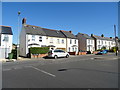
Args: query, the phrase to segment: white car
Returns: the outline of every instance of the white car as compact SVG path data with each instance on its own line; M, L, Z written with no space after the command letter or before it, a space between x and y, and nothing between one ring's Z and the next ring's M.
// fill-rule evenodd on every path
M66 52L62 50L57 49L55 50L50 50L48 53L48 57L54 57L56 59L59 57L64 57L68 58L70 56L69 53Z

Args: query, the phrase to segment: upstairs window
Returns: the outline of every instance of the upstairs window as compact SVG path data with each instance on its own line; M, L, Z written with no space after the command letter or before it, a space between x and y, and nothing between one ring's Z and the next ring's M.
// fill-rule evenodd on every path
M35 35L32 35L32 41L35 41Z
M8 35L5 35L3 41L8 42L9 40L9 39Z
M62 44L64 44L64 39L62 39Z
M75 39L75 43L76 45L76 41Z
M50 38L50 43L53 43L53 38Z
M72 40L70 38L70 44L72 44Z
M60 42L60 40L58 38L57 41L58 45Z
M39 42L42 42L42 37L40 35L39 40Z

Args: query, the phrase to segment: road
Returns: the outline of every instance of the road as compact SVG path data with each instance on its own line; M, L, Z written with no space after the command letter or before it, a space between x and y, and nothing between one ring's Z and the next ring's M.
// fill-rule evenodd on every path
M116 56L112 54L107 54L109 55L96 55L78 56L72 56L68 58L60 58L56 60L54 59L50 59L32 60L19 61L13 62L9 62L3 63L3 84L3 88L118 88L118 74L119 76L118 69L118 60Z

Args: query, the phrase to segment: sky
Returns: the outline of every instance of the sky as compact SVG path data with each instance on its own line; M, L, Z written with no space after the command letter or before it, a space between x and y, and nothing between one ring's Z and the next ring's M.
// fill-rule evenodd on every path
M89 35L93 34L95 35L99 35L104 34L105 37L114 37L114 23L118 28L118 3L116 2L3 2L2 5L2 25L10 26L12 27L13 35L13 43L17 43L18 33L18 16L17 12L19 11L21 12L20 17L20 31L22 27L21 22L24 17L27 19L27 24L39 26L45 28L60 30L72 31L75 36L78 32L83 33L85 33Z

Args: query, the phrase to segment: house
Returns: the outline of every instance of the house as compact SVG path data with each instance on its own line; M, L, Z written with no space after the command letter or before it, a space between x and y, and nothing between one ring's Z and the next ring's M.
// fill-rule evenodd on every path
M73 34L72 35L72 31L69 31L59 30L65 35L66 39L66 51L69 52L76 52L77 55L78 52L78 41L77 37Z
M11 53L12 47L12 39L13 35L12 30L10 26L0 26L0 59L4 59L8 57L8 53Z
M95 51L95 47L94 38L93 38L90 36L86 34L80 33L79 33L75 36L77 37L79 41L78 40L79 47L79 51L88 51L92 52Z
M63 50L72 52L73 51L78 51L78 41L76 37L68 31L67 30L64 34L64 32L60 30L56 30L44 28L38 26L30 25L26 24L26 20L25 17L22 21L22 30L20 34L20 56L24 56L26 57L29 53L29 48L32 47L50 47L50 49L61 49ZM72 43L73 42L75 43Z
M116 45L115 42L114 38L110 37L104 37L103 33L101 36L99 36L91 34L91 37L93 37L95 42L95 50L98 50L104 47L109 50L110 49Z

